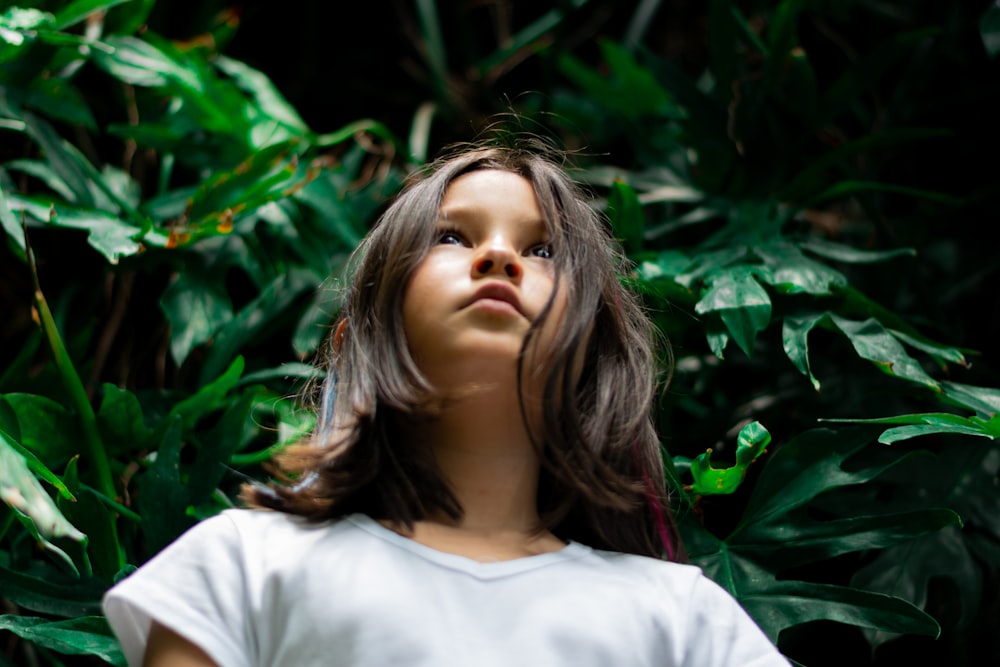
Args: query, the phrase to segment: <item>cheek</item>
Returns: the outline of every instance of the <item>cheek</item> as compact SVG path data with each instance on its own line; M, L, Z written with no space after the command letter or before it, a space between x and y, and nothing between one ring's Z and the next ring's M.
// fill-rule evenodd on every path
M407 343L413 353L415 343L418 347L425 336L429 319L428 315L429 299L429 278L425 259L413 272L410 276L403 293L402 310L402 322Z

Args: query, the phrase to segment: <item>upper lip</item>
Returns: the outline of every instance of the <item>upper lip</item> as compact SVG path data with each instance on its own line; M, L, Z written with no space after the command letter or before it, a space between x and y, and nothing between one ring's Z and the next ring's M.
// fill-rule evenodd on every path
M490 282L477 289L468 305L482 299L494 299L510 303L520 314L525 315L523 310L516 290L511 286L501 282Z

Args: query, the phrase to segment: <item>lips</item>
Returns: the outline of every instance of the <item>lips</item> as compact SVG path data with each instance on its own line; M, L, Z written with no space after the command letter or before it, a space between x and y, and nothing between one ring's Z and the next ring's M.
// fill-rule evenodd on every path
M501 301L509 304L523 316L525 315L523 310L516 290L509 285L498 282L491 282L484 285L477 290L473 297L467 305L471 305L481 300L492 300Z

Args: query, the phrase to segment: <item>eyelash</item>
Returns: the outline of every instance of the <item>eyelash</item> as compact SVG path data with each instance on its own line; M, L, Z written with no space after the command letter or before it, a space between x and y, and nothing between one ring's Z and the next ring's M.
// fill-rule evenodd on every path
M444 228L437 230L437 244L453 244L453 241L460 245L465 245L466 241L460 230ZM554 253L551 244L546 242L538 244L529 248L527 252L530 256L545 259L553 259Z

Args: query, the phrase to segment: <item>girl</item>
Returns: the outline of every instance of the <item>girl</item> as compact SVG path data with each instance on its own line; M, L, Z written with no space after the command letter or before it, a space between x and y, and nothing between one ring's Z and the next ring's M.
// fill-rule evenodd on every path
M651 324L615 275L622 259L582 194L551 155L537 148L478 146L438 161L396 199L360 247L345 304L331 338L318 427L310 443L290 449L282 459L282 484L246 490L251 505L277 511L229 510L198 525L106 595L105 610L131 664L239 667L254 665L514 665L635 666L788 665L734 599L683 560L664 488L660 448L649 417L655 387Z

